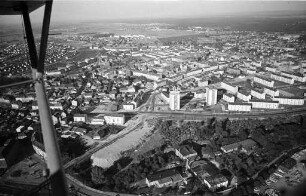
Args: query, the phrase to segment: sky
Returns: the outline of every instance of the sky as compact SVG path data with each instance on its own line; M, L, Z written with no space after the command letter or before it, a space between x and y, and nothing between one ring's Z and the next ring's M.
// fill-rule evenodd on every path
M271 0L267 1L261 0L243 0L239 1L231 0L225 0L221 1L217 0L54 0L51 22L69 22L69 21L73 22L91 20L106 20L113 19L117 20L124 19L133 19L178 18L182 18L203 17L221 15L246 14L258 14L261 12L286 11L306 11L306 1L281 1ZM21 16L0 16L0 24L21 23ZM43 12L43 8L41 8L30 14L33 23L37 23L42 21Z

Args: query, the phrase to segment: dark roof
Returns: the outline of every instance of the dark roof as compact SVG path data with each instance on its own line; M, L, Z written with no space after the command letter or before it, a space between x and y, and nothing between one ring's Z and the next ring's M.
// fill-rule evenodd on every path
M185 146L180 146L179 149L180 153L184 156L187 156L192 154L196 154L196 152L192 147L188 145L183 145Z
M278 98L291 99L303 99L305 98L301 96L301 97L296 96L292 97L280 96L276 96L273 98Z
M278 101L274 101L264 100L260 99L262 100L256 99L250 99L249 102L259 102L272 103L280 103Z
M253 76L259 78L266 81L272 82L274 80L272 80L268 78L266 78L256 75L257 76Z
M107 113L109 114L105 114L104 116L108 116L117 117L124 117L124 114L116 113Z
M74 117L87 117L87 114L74 114Z
M297 161L296 160L292 158L290 158L286 159L282 164L281 162L281 166L285 167L285 168L290 170L291 169L297 164Z
M154 181L169 177L179 174L179 170L178 172L177 168L170 168L172 169L164 170L160 171L154 174L150 175L147 177L149 181L152 181L150 182Z
M284 75L273 73L271 73L271 77L273 75L285 78L290 79L294 79L292 78Z
M229 93L225 93L223 94L229 97L233 97L235 96Z
M228 103L228 105L247 105L252 106L252 104L250 103Z
M22 5L26 5L28 7L29 13L35 10L44 5L47 0L8 0L1 0L0 3L0 15L20 15L21 13L21 9Z
M162 94L164 94L168 99L169 97L169 93L165 92L162 92Z
M277 89L272 87L273 88L265 86L264 89L267 89L273 91L277 91Z

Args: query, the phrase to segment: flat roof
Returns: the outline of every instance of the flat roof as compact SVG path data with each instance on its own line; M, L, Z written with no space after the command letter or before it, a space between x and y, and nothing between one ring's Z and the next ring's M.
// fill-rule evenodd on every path
M252 104L250 103L228 103L228 105L243 105L252 106Z
M259 78L263 80L265 80L270 82L274 81L268 78L265 78L261 76L255 75L257 76L253 76Z
M288 77L284 75L277 74L273 73L271 73L271 77L273 75L278 76L289 79L294 79L292 78Z
M274 101L264 100L254 99L250 99L249 103L250 102L259 102L272 103L280 103L278 101Z
M298 97L296 96L292 97L280 96L276 96L273 98L279 98L292 99L303 99L304 101L304 97Z

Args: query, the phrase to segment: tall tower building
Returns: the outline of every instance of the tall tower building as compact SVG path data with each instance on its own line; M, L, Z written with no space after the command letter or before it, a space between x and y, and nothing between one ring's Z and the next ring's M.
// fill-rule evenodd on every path
M214 89L206 88L206 101L207 105L215 105L217 102L217 89Z
M170 98L170 109L173 110L179 110L180 108L180 92L178 91L177 90L175 87L173 91L170 91L169 100Z

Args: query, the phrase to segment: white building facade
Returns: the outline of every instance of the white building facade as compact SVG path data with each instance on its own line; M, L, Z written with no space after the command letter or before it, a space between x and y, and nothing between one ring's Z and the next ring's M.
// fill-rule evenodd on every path
M180 108L180 92L176 90L172 91L170 91L169 100L170 109L173 110L179 110Z
M217 104L217 89L214 89L206 88L206 102L208 106Z
M272 87L274 86L274 81L260 77L256 76L254 76L254 82L261 84L265 86Z
M238 111L247 112L251 111L252 104L248 103L228 103L228 110L231 111Z

